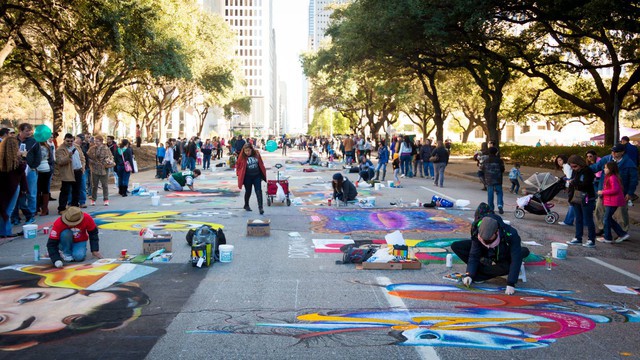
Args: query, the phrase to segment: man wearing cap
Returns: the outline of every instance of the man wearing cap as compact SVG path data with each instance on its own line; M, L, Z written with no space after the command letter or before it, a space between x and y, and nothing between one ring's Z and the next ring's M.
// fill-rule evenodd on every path
M481 282L495 277L508 275L505 294L510 295L515 294L515 285L518 279L522 260L528 256L530 252L526 247L521 247L521 240L516 230L503 222L501 218L494 214L489 214L472 223L472 235L471 240L467 240L454 242L451 246L452 251L467 264L467 273L462 282L468 287L474 282Z
M99 259L103 258L99 251L99 244L98 229L94 221L90 215L84 212L78 207L73 206L68 208L53 224L49 236L47 244L48 253L51 260L55 267L60 268L63 266L63 260L67 262L72 261L84 261L87 248L86 243L89 239L91 252L94 257Z
M352 183L340 173L335 173L332 178L333 197L336 201L340 200L345 204L349 201L355 200L358 194L355 185Z
M619 178L622 184L625 202L631 201L638 185L638 171L637 167L629 157L625 154L626 146L620 143L611 148L611 154L603 156L597 163L590 165L591 170L595 173L603 170L606 163L613 161L617 163L619 170ZM594 219L596 227L596 235L602 235L604 227L604 207L602 198L598 197L596 203L596 208L594 214ZM628 232L629 226L628 205L625 205L614 215L624 231ZM597 191L602 190L604 181L599 181ZM615 241L618 243L628 239L628 237L623 237Z

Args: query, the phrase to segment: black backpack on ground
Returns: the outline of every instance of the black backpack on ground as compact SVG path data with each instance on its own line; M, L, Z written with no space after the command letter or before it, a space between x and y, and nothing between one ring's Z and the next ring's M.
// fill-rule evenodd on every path
M219 261L219 245L223 245L226 244L226 237L221 227L215 230L208 225L203 225L196 229L191 229L187 232L186 239L189 246L193 246L194 240L197 242L211 243L213 246L213 261Z

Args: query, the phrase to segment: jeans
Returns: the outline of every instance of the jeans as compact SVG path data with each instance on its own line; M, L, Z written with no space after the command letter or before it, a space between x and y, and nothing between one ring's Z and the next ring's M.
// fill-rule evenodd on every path
M446 163L442 162L437 162L439 163L435 163L435 177L434 184L437 186L443 187L444 177L444 172L446 167Z
M207 154L209 155L203 155L203 163L202 165L203 169L209 169L210 166L211 154Z
M487 185L488 204L491 210L494 210L494 190L497 195L497 202L498 208L503 208L504 203L503 202L503 191L502 186L501 184L497 184L495 185Z
M188 157L187 156L183 154L181 160L181 170L185 170L187 167L187 161Z
M416 176L420 173L420 176L424 176L423 165L423 161L421 160L416 160L414 163L414 167L413 171Z
M128 187L129 183L129 180L131 173L124 170L124 165L116 165L116 170L118 174L118 186Z
M191 157L188 157L186 166L189 170L194 171L196 167L196 159Z
M588 203L580 205L572 204L575 214L575 238L580 241L582 241L583 233L584 231L583 226L586 225L588 232L588 240L595 241L595 226L593 218L593 214L595 206L595 199L590 199Z
M35 214L30 212L27 205L27 195L23 194L19 191L16 203L13 208L11 215L11 222L16 224L20 222L20 217L19 213L21 209L24 216L25 216L25 220L31 219Z
M183 191L183 186L182 186L177 182L173 176L170 176L169 179L168 189L172 191Z
M411 156L410 154L408 155L401 155L400 157L401 167L401 171L406 177L410 177L412 176L411 169Z
M78 201L80 205L82 205L86 204L87 196L87 171L85 170L82 175L81 181L80 184L80 188Z
M518 179L510 179L511 185L510 191L516 194L520 193L519 192L520 185Z
M574 223L575 218L575 214L574 210L572 206L570 206L564 221L563 222L568 225L573 225Z
M423 165L424 175L427 176L435 176L434 170L434 166L432 162L427 161L423 161Z
M87 241L77 242L73 243L73 232L69 229L67 229L62 231L60 235L60 241L59 246L63 253L63 254L72 256L75 262L85 261L84 260L86 256L87 246Z
M379 162L378 163L375 170L377 174L382 168L383 180L386 174L387 163L383 163Z
M248 206L251 194L252 188L254 189L258 203L259 208L263 208L263 201L261 187L262 177L258 176L253 177L245 175L244 181L245 193L244 198L245 206Z
M605 206L604 219L604 239L608 240L612 240L612 235L611 230L615 231L616 234L620 237L626 235L626 233L617 221L612 218L614 214L619 207Z
M27 205L30 212L32 216L36 214L37 204L37 183L38 175L37 171L32 169L28 168L26 177L29 190L27 194Z
M7 220L5 220L0 215L0 235L8 236L12 234L11 214L16 206L20 191L19 186L18 186L15 191L13 195L7 204L6 211Z

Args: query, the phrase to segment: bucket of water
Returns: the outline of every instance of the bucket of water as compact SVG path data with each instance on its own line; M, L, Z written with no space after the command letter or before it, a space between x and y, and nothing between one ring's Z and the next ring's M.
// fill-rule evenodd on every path
M219 245L219 250L220 262L225 263L231 262L233 257L233 252L234 246L232 245Z
M568 245L563 243L557 242L552 242L551 247L552 245L552 257L556 259L565 260L567 255L567 251Z
M23 235L25 239L35 239L37 236L38 225L36 224L30 224L28 225L24 225L23 228Z

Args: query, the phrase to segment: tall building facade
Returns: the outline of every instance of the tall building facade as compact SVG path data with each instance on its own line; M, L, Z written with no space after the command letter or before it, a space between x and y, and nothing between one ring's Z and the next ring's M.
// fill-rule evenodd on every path
M275 35L272 24L272 0L201 0L204 9L221 15L237 35L237 41L235 49L236 56L240 59L241 67L246 85L244 95L252 98L252 107L250 115L234 115L230 126L232 131L255 137L265 137L276 134L275 124L277 123L277 84L275 42Z

